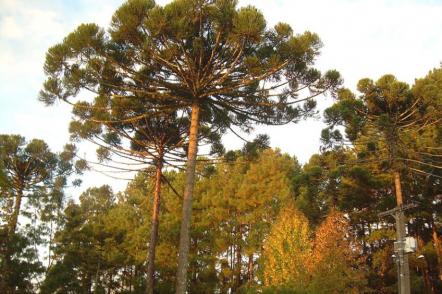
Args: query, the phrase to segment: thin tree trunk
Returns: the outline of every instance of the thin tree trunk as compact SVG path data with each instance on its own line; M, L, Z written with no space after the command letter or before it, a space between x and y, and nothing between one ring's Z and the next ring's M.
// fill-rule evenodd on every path
M241 285L241 278L242 258L241 246L242 236L242 226L238 224L236 231L237 235L236 239L237 243L236 248L236 270L235 268L236 273L235 290L237 290Z
M130 283L129 292L132 293L133 293L134 287L134 276L135 270L133 266L131 266L130 269Z
M394 172L394 173L395 191L397 204L398 206L403 205L403 197L402 193L400 176L399 172Z
M163 164L162 162L163 158L161 152L159 155L158 162L156 167L155 184L155 189L153 203L152 213L151 222L152 220L149 248L148 256L147 279L147 294L153 294L154 281L155 265L154 266L155 258L155 252L158 239L159 216L159 212L161 196L161 188L162 168Z
M191 122L189 138L188 157L186 171L185 189L183 197L182 220L181 225L179 247L179 255L177 272L176 293L179 294L184 294L186 291L186 281L188 265L189 244L190 238L189 232L190 226L192 205L192 201L195 179L195 173L198 144L198 138L199 117L200 107L196 103L192 105Z
M250 254L248 258L248 278L249 282L252 282L254 279L254 267L253 254Z
M442 251L441 242L437 233L436 226L433 220L432 222L432 237L436 251L438 264L438 268L439 280L441 280L442 282Z
M92 276L91 278L90 274L86 274L85 283L86 292L89 294L93 293L92 292Z
M248 257L248 279L249 283L250 283L254 281L254 253L250 253ZM248 230L250 233L252 229L252 225L250 223L248 226Z
M46 269L45 276L47 277L48 272L51 267L52 259L51 252L52 254L52 242L53 226L53 222L51 218L50 223L49 241L48 246L48 265Z
M423 276L425 291L425 293L432 294L434 293L434 290L430 281L429 276L429 271L428 264L426 258L423 259L424 266L421 270ZM424 242L420 235L416 234L416 238L418 243L418 246L421 250L424 246Z
M54 232L53 225L53 221L51 218L50 223L49 241L48 244L48 263L47 267L45 271L45 278L47 278L49 272L52 267L53 259L52 253ZM57 211L57 215L59 213L58 209Z

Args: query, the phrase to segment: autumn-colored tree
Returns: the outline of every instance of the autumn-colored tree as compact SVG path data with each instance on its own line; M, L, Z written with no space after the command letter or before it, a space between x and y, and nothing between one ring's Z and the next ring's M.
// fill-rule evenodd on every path
M312 254L308 262L308 266L311 278L309 289L312 293L364 293L366 281L365 276L364 261L361 257L361 252L358 244L351 233L349 224L343 213L332 210L316 230L313 245Z
M308 278L309 272L307 263L312 253L312 243L310 237L310 230L307 218L297 209L293 203L288 203L281 211L276 221L273 225L270 233L263 245L263 255L261 261L263 265L263 281L265 286L274 286L278 287L285 286L289 286L298 289L302 289L308 285Z
M358 156L357 150L353 148L344 148L340 147L313 155L309 161L294 178L294 190L296 205L308 218L313 228L318 226L331 210L339 210L347 215L349 229L348 236L358 246L360 253L364 258L368 277L368 286L375 291L383 291L395 285L396 276L391 258L392 253L391 235L393 227L392 219L386 219L380 224L377 214L394 206L394 192L391 187L391 178L388 173L382 172L373 173L373 167L369 164L376 161L361 160Z
M357 243L351 240L350 228L347 220L342 213L332 210L316 230L314 239L311 238L309 224L307 218L297 209L293 203L289 203L286 207L282 209L276 221L273 225L271 232L264 243L264 250L262 258L263 268L263 281L265 286L276 289L290 289L296 293L363 293L366 282L364 269Z

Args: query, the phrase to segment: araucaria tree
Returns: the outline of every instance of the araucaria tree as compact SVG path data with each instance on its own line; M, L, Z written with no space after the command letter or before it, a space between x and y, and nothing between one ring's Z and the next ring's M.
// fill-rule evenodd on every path
M40 96L43 101L51 105L57 98L76 105L77 109L81 103L71 100L86 90L95 93L97 98L85 106L97 111L101 109L105 113L112 108L114 101L121 98L127 101L124 106L126 117L123 122L144 117L159 116L176 111L181 115L188 117L190 122L187 146L186 183L184 193L177 278L177 293L185 293L188 261L191 207L195 176L199 129L204 126L212 130L226 130L234 125L249 132L255 123L278 125L297 120L311 113L315 105L313 98L329 90L334 90L340 83L340 75L335 71L330 71L323 75L312 66L321 46L318 36L311 32L295 35L289 25L280 22L272 28L267 28L263 15L253 6L238 8L236 0L176 0L162 7L149 0L132 0L125 3L115 14L108 32L93 24L82 24L61 43L49 49L44 67L48 77ZM90 111L81 114L88 118ZM99 121L107 121L105 114Z
M346 139L354 145L359 154L367 160L371 155L376 154L377 169L390 171L394 174L398 204L402 204L402 197L400 189L400 172L407 168L416 172L431 175L425 172L425 167L440 168L438 159L440 155L435 152L434 143L427 138L432 136L424 133L428 132L437 133L441 121L442 107L440 79L440 69L432 72L424 79L417 80L413 87L396 79L393 75L385 75L375 82L369 79L361 79L357 87L361 95L357 96L347 89L341 90L338 95L338 102L325 111L326 122L331 126L322 132L322 141L330 146L345 141L339 130L333 128L340 125L345 127ZM432 137L438 137L434 133Z
M150 174L154 173L153 201L150 236L148 244L147 271L147 284L148 293L152 293L154 285L155 261L155 254L158 237L159 217L163 177L163 169L165 165L174 166L182 160L187 134L188 119L177 117L176 113L165 113L161 116L154 115L150 116L143 116L137 119L123 107L127 99L118 98L113 101L111 109L95 111L96 106L84 103L76 107L76 112L80 114L76 120L71 123L70 131L73 139L84 139L93 142L98 145L97 156L100 162L99 164L124 171L144 170ZM145 105L141 102L135 107L146 114ZM209 133L210 138L219 139L217 133ZM90 115L85 117L83 115L90 110ZM156 168L152 173L151 164ZM120 161L112 160L118 156ZM107 118L103 120L104 112ZM94 126L90 129L91 121ZM126 120L127 115L130 119Z
M375 82L369 79L361 79L357 85L361 95L357 96L347 89L341 90L339 94L337 103L325 111L326 122L331 126L322 132L322 140L327 144L331 145L335 143L344 141L343 136L334 127L340 125L345 127L346 137L356 148L361 158L368 162L371 155L375 155L378 169L390 171L394 177L397 204L401 206L403 202L401 189L400 172L407 168L416 172L431 175L425 172L425 167L441 168L438 161L439 156L430 142L424 140L428 136L422 136L426 131L431 130L440 125L441 119L441 89L439 85L430 79L437 76L435 71L426 78L418 81L412 89L408 84L398 81L393 75L385 75Z
M67 184L67 178L75 173L79 173L87 167L82 160L75 160L75 146L70 144L65 145L64 150L59 153L52 153L45 141L34 139L28 142L22 137L18 135L0 135L0 166L1 170L0 183L0 233L2 237L0 241L0 293L10 293L14 290L23 290L21 285L28 282L18 285L17 279L14 275L14 263L20 263L14 260L13 255L22 252L15 252L14 247L18 239L19 217L24 215L23 208L25 202L31 207L38 207L43 219L47 213L43 210L50 210L54 208L61 208L63 201L63 190ZM73 184L79 184L79 180L75 180Z
M66 145L63 152L57 154L52 152L44 141L36 139L26 143L25 138L18 135L0 135L0 161L3 168L4 176L0 183L0 188L2 192L2 198L12 198L10 213L6 221L6 228L7 236L15 234L17 229L18 221L24 198L41 198L42 201L48 198L62 203L63 189L67 183L67 178L76 172L79 173L86 168L85 162L81 160L74 161L76 149L74 145ZM80 184L76 180L74 184Z

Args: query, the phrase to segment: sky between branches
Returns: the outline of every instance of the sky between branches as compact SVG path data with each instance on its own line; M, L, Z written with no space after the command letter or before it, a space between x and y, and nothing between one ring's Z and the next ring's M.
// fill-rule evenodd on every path
M413 84L414 78L423 76L442 61L442 1L438 0L390 0L239 0L240 6L252 4L261 10L270 26L280 21L289 23L297 34L307 30L318 33L324 45L316 64L319 69L324 70L335 68L343 75L346 87L354 89L357 81L365 76L376 80L385 73L394 74L400 80ZM61 40L81 23L93 21L106 29L114 11L122 4L123 0L0 0L0 134L20 134L28 139L37 138L45 140L54 152L60 150L69 137L68 126L71 117L69 106L62 104L47 108L36 99L44 79L43 64L47 49ZM319 151L319 135L324 126L320 119L279 127L258 127L256 133L270 134L272 147L278 147L289 154L294 155L303 163L313 154ZM116 190L122 190L128 182L111 179L91 171L85 178L81 189L108 183ZM227 149L241 148L243 142L231 134L223 139ZM320 110L333 103L331 98L318 98ZM84 147L81 152L89 159L93 159L93 148ZM166 4L169 0L156 0L160 4Z

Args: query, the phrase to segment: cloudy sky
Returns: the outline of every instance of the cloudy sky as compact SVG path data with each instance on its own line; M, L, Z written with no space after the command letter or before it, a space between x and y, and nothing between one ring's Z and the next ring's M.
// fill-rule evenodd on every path
M323 70L334 68L340 71L345 80L345 86L353 89L360 78L367 77L376 79L388 72L411 84L415 78L424 76L431 68L438 67L442 59L442 0L400 0L396 1L366 0L239 0L239 6L253 4L263 12L270 26L280 21L291 24L295 32L312 31L318 33L324 44L321 55L317 61L317 67ZM36 100L44 77L42 67L47 49L56 43L83 22L94 22L104 27L109 23L112 14L123 1L119 0L0 0L0 134L20 134L28 138L40 138L45 140L54 151L60 150L69 137L67 130L71 115L67 106L62 104L47 108ZM258 128L257 133L267 132L271 137L272 146L280 148L304 162L319 149L319 135L323 125L319 119L282 127ZM111 180L91 173L87 176L83 187L111 182L116 190L122 189L127 182ZM228 135L225 140L228 149L239 148L243 142ZM331 99L323 97L319 103L322 108L332 103ZM156 1L162 4L170 1Z

